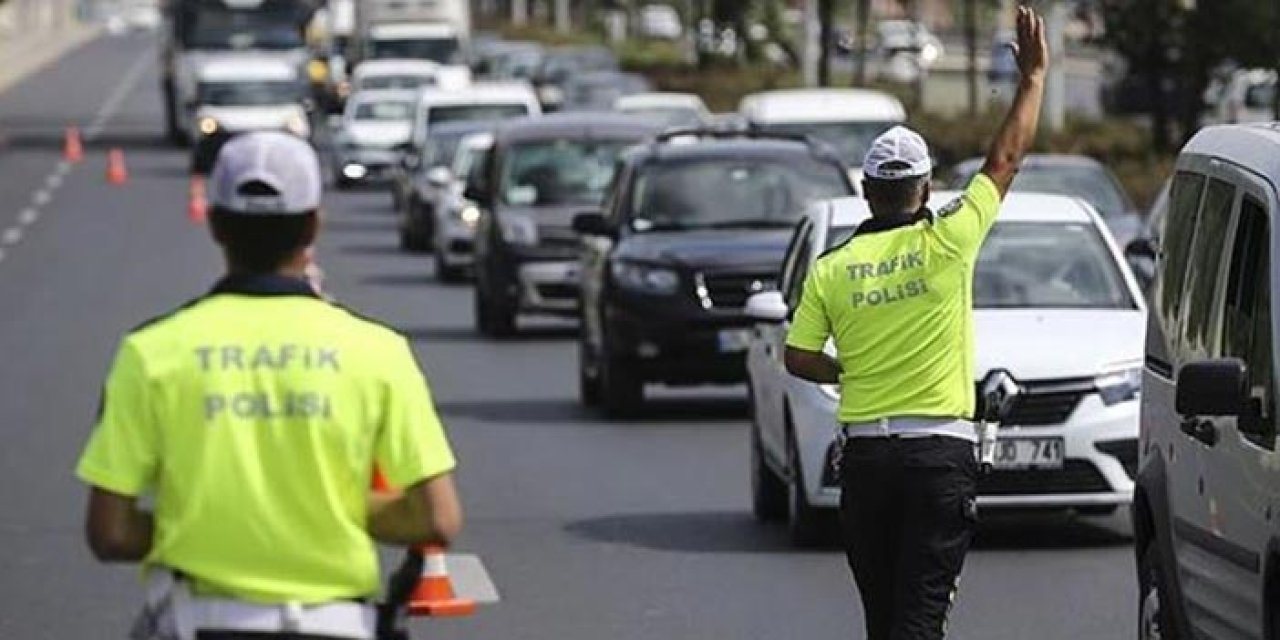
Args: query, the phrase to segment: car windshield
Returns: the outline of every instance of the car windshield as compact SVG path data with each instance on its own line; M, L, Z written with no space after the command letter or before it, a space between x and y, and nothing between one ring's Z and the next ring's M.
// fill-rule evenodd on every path
M424 161L423 166L430 168L438 166L449 166L454 158L461 140L465 137L466 133L462 132L448 132L443 134L437 133L430 133L423 154Z
M461 61L461 48L458 40L453 38L437 38L433 39L398 39L374 40L370 42L370 59L390 59L394 58L428 60L443 64L452 64Z
M634 141L594 141L558 140L526 143L514 146L503 164L501 184L502 199L506 204L527 206L586 205L599 205L603 200L606 191L612 180L616 161L623 150L633 145Z
M449 122L488 120L502 120L529 115L529 108L523 104L471 104L469 105L443 105L431 107L428 113L428 124L437 124Z
M215 106L260 106L285 104L298 102L302 97L302 90L296 83L284 81L261 81L257 82L211 82L201 83L198 89L199 103Z
M1041 165L1025 163L1012 184L1011 191L1043 193L1081 198L1090 204L1104 217L1122 215L1130 210L1128 199L1104 169L1093 166ZM972 177L973 172L967 172L953 183L963 190Z
M742 158L724 157L663 163L643 170L632 192L632 227L638 231L672 229L751 227L792 227L808 203L815 200L850 195L847 179L838 167L809 158L789 156L774 158Z
M398 74L396 75L381 75L362 78L360 82L359 90L394 89L406 89L411 90L434 84L434 77L417 74Z
M975 309L1049 308L1088 309L1133 309L1134 305L1119 267L1097 229L1088 223L1053 223L1003 222L995 225L985 241L977 261L973 292Z
M861 166L867 151L876 137L898 123L892 122L868 121L851 122L779 123L760 126L766 132L786 135L807 136L831 146L846 166L853 167Z
M386 101L384 102L367 102L358 104L355 111L354 118L359 121L378 121L403 122L412 119L413 103L405 101Z
M289 20L268 13L239 11L208 10L197 12L193 19L182 27L189 48L207 50L285 50L303 48L305 44L302 31L291 24Z

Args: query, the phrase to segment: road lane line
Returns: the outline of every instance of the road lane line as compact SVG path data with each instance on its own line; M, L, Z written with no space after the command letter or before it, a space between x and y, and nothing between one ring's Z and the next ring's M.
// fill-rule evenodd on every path
M35 206L40 207L46 206L52 199L52 193L47 189L41 189L34 194L32 201Z
M9 245L15 245L21 241L23 236L22 228L17 227L11 227L0 236L0 242Z
M499 592L489 575L482 561L478 556L470 554L446 554L446 563L454 589L459 597L472 600L480 604L492 604L502 601Z
M61 160L58 164L55 169L55 173L65 178L69 173L72 168L72 164L65 160Z
M50 191L55 190L61 187L64 181L64 175L59 172L55 169L53 173L49 174L45 181L45 188Z
M24 225L31 225L39 219L40 215L40 211L35 208L27 208L22 211L19 216L19 222Z
M92 140L98 137L109 122L116 114L125 101L133 92L137 84L154 61L154 51L145 51L138 58L127 72L112 94L107 98L84 134L85 140Z

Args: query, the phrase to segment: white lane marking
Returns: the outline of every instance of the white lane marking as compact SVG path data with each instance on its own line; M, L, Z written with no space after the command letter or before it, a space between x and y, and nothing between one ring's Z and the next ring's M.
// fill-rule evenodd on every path
M38 207L43 207L49 203L52 199L52 193L47 189L41 189L34 194L32 200L33 204Z
M15 245L22 240L23 234L22 229L18 227L11 227L0 236L0 242L9 245Z
M457 594L461 598L469 599L481 604L497 603L501 600L498 590L490 577L481 560L478 556L469 554L446 554L446 563L451 581Z
M19 222L24 225L31 225L39 219L40 215L39 209L33 208L27 208L22 211L19 216Z
M146 51L139 56L104 103L87 129L84 134L86 140L92 140L101 134L106 125L116 114L125 101L133 92L137 84L154 61L154 52Z
M55 171L47 176L45 183L46 190L55 190L61 187L66 177L55 169Z
M72 168L72 164L65 160L61 160L58 164L55 169L55 174L56 174L65 178L69 173Z

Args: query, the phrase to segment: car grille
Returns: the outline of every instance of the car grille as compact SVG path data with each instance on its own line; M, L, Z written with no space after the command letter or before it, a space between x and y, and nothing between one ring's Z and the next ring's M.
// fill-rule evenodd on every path
M978 485L978 494L996 496L1048 494L1081 493L1103 493L1112 491L1106 480L1094 465L1088 461L1067 459L1061 469L1024 469L996 470L980 478Z
M741 308L745 306L747 298L755 293L774 289L776 285L775 281L776 273L707 274L702 274L702 283L705 290L703 296L712 306L722 308Z
M578 298L578 287L567 284L542 284L537 286L538 292L541 297L548 300L572 300Z
M1009 415L1002 423L1008 426L1049 426L1065 424L1086 394L1095 391L1092 379L1072 379L1070 380L1033 382L1023 384L1023 393L1016 399Z

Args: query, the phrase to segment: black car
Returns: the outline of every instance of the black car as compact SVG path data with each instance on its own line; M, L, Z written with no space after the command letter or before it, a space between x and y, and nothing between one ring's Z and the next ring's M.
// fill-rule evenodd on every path
M393 206L397 211L400 245L405 251L424 251L430 249L435 233L435 212L433 207L438 198L427 197L434 192L452 189L451 175L447 179L438 169L451 167L459 144L468 135L490 131L498 125L492 121L460 121L436 125L429 130L425 145L420 149L410 148L402 155L400 166L394 175L391 185Z
M579 238L571 226L575 215L584 211L598 210L613 179L615 167L623 151L655 135L660 129L651 119L608 113L561 114L510 121L496 130L485 168L466 186L466 197L477 204L481 212L475 235L476 321L479 332L495 337L513 333L519 312L577 316Z
M792 228L811 201L855 194L838 155L828 146L805 139L773 137L763 133L701 131L694 137L679 131L661 135L655 142L626 156L603 212L578 215L573 227L591 239L584 243L581 302L582 322L579 364L580 394L584 405L600 404L608 415L626 415L642 402L645 382L679 385L742 383L746 378L744 355L752 322L743 312L749 295L774 287Z

